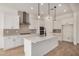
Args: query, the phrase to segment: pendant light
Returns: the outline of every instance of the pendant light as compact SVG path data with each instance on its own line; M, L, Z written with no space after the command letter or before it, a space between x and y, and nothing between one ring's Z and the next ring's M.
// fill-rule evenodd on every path
M54 6L54 21L56 21L56 6Z
M55 5L54 7L49 10L55 11L52 13L54 13L53 18L54 20L52 21L56 21L56 9L57 7Z
M50 19L50 3L48 3L48 19Z
M53 8L50 9L55 12L52 12L55 14L51 15L54 17L52 17L53 21L53 30L54 33L54 28L55 22L54 21L56 21L56 8L55 4Z
M40 3L38 3L38 19L40 19Z

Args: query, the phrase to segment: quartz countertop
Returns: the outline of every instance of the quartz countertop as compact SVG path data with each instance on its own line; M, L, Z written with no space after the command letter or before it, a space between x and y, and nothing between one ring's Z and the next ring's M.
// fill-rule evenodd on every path
M31 42L35 43L45 40L53 39L57 39L57 37L52 35L48 36L44 36L34 35L22 35L22 36L26 41L26 39L31 41Z
M21 38L25 40L27 39L28 40L32 42L32 43L36 43L44 40L52 39L54 39L52 40L57 39L57 37L52 35L46 36L42 36L35 34L29 34L25 35L21 35L9 36L5 36L5 38L8 37L14 37Z

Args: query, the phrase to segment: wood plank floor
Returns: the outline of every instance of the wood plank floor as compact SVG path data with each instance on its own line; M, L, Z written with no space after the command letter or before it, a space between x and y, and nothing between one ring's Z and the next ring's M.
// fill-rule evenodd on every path
M79 56L79 45L75 46L71 43L65 42L59 42L59 46L53 50L48 53L48 54L45 55L47 56ZM0 55L3 56L24 56L24 47L22 47L24 46L13 49L5 51L1 50L0 51Z
M60 42L58 47L51 51L46 55L51 56L79 56L79 45L75 46L75 45L72 44L74 43L66 42Z

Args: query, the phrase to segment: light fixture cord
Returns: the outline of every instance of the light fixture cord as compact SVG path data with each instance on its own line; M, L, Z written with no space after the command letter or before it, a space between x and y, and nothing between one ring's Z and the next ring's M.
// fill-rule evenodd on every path
M40 3L38 3L38 16L40 16Z
M50 19L50 3L48 3L48 15Z
M54 6L54 21L56 21L56 6Z

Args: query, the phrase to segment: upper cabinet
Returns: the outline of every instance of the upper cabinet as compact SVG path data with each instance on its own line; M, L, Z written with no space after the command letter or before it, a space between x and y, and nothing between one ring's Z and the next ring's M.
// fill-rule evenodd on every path
M19 17L17 13L17 11L6 11L8 12L4 12L4 29L19 29Z
M4 14L1 10L0 13L0 30L3 29L3 24L4 18Z

